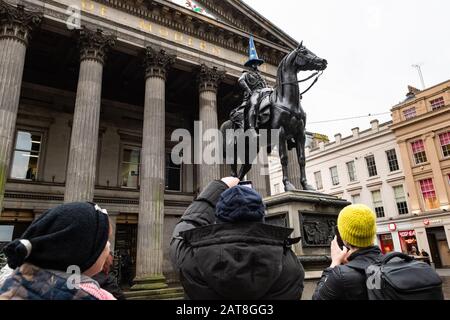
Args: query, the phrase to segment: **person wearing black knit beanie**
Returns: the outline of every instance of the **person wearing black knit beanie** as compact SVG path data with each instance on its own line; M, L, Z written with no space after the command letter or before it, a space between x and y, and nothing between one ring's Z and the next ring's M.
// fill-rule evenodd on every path
M3 284L0 289L0 299L73 300L115 300L111 294L101 289L92 277L101 271L110 251L109 237L111 230L107 211L92 203L84 202L61 205L47 211L34 221L24 233L20 239L16 239L5 246L3 250L7 258L7 262L10 268L15 269L13 273Z

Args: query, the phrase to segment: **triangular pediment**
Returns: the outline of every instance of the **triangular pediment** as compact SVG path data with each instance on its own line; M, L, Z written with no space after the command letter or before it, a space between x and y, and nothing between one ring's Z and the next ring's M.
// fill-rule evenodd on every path
M274 25L244 2L240 0L165 0L209 18L214 19L221 23L231 26L239 30L252 35L286 48L293 48L299 44L288 35Z
M242 0L195 0L198 4L203 5L203 8L212 14L218 19L230 25L247 33L266 40L281 46L292 49L298 46L298 42L292 38L265 18L260 14L249 6Z

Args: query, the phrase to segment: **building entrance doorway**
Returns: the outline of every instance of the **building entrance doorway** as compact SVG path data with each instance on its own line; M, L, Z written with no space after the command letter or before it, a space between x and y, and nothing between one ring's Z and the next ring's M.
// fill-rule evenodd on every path
M133 284L136 273L136 264L137 242L137 224L117 224L116 229L114 256L114 269L119 286L124 290L128 290Z
M436 268L450 267L450 252L448 244L445 233L444 227L438 227L436 228L431 228L427 229L427 236L430 249L430 254L434 263Z

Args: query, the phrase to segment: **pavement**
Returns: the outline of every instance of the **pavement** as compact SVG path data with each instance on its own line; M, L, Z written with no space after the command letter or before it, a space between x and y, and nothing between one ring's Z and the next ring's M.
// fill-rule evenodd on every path
M444 296L445 300L450 300L450 269L436 269L437 273L440 275L443 280L443 286Z

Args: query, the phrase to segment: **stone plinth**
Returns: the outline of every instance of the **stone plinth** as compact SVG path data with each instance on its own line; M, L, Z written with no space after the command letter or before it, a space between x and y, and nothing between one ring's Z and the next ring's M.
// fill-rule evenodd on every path
M351 204L345 200L336 197L309 191L293 191L265 198L264 200L267 207L267 222L273 224L288 227L294 229L291 238L301 237L301 241L292 248L297 255L307 271L320 270L329 265L330 245L331 241L334 237L334 229L336 225L337 217L341 209Z

